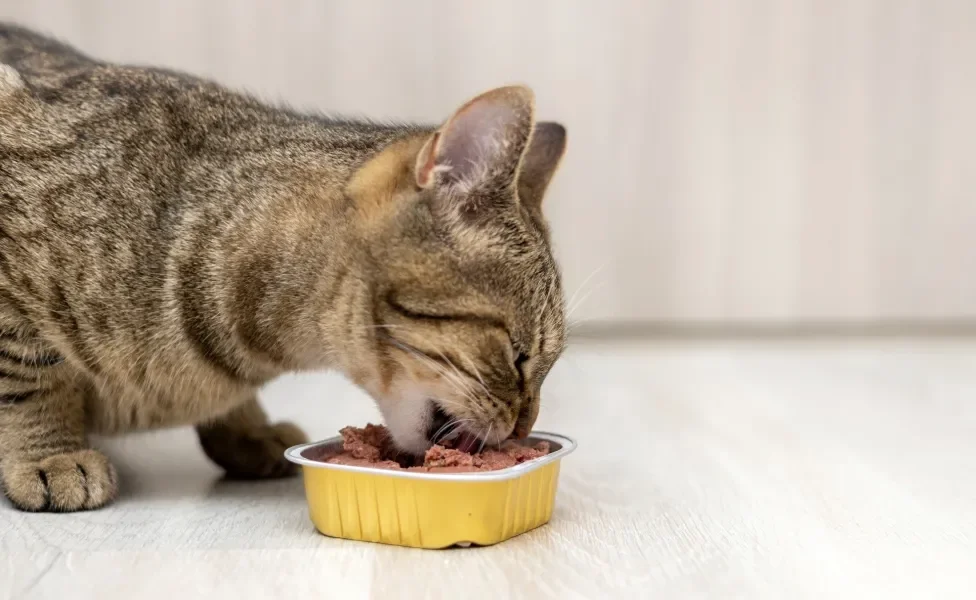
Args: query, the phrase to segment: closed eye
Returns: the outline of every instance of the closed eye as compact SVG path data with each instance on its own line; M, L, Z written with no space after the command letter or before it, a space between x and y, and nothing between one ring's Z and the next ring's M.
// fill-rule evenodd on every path
M398 302L391 295L386 298L387 305L395 312L408 319L430 321L450 321L471 323L498 328L508 333L508 330L503 321L493 316L471 313L433 312L426 309L420 310L406 307Z
M524 369L524 365L529 359L528 355L520 351L516 351L516 355L514 361L515 367L518 372L520 380L524 381L525 377Z

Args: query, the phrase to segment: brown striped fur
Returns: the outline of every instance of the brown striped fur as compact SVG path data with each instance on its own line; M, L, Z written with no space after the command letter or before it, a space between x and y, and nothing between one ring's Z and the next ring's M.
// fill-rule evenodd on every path
M565 131L554 123L535 123L532 93L522 87L497 88L468 102L440 127L385 125L304 115L267 105L209 82L167 71L102 63L28 30L0 23L0 481L9 500L22 509L65 511L101 507L116 495L115 472L107 458L87 446L86 435L193 424L206 454L235 477L272 477L291 473L281 451L305 438L296 425L270 423L256 400L257 388L287 370L338 369L374 396L402 449L421 453L444 418L491 444L528 431L538 413L540 384L564 346L563 296L540 203L565 147Z

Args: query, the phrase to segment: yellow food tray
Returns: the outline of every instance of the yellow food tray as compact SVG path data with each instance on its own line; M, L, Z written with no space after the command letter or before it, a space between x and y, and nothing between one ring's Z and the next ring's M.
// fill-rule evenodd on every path
M306 453L313 449L318 457L331 446L341 450L342 437L288 448L284 456L292 462L301 465L311 520L320 533L332 537L421 548L442 548L458 545L489 545L498 543L547 523L553 512L561 459L576 449L576 442L566 436L534 431L525 442L529 445L546 440L550 445L549 455L502 470L470 473L427 473L331 464L306 458Z

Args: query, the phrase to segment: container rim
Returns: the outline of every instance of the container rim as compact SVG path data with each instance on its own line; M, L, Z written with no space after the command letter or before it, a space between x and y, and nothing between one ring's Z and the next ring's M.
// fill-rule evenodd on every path
M559 460L573 452L577 446L576 440L563 435L541 431L532 431L528 437L560 444L559 449L542 457L500 470L465 473L431 473L401 470L390 470L358 466L332 464L306 458L301 454L308 449L341 442L342 436L336 436L323 440L294 446L285 451L284 455L287 460L304 467L360 473L383 477L396 477L412 479L450 481L476 481L481 482L506 480L515 478Z

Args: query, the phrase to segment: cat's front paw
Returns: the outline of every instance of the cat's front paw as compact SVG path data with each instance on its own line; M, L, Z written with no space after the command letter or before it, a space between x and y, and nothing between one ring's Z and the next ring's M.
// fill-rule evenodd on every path
M53 455L37 461L18 461L15 457L4 461L0 470L4 493L17 508L28 511L68 512L95 509L105 505L115 498L117 491L117 478L115 469L104 454L95 450L86 449L77 451Z
M296 473L298 467L284 458L284 451L290 447L307 441L307 437L301 429L288 421L276 424L264 425L242 431L219 427L210 428L200 433L201 444L207 456L226 471L228 477L242 479L256 479L286 477Z

